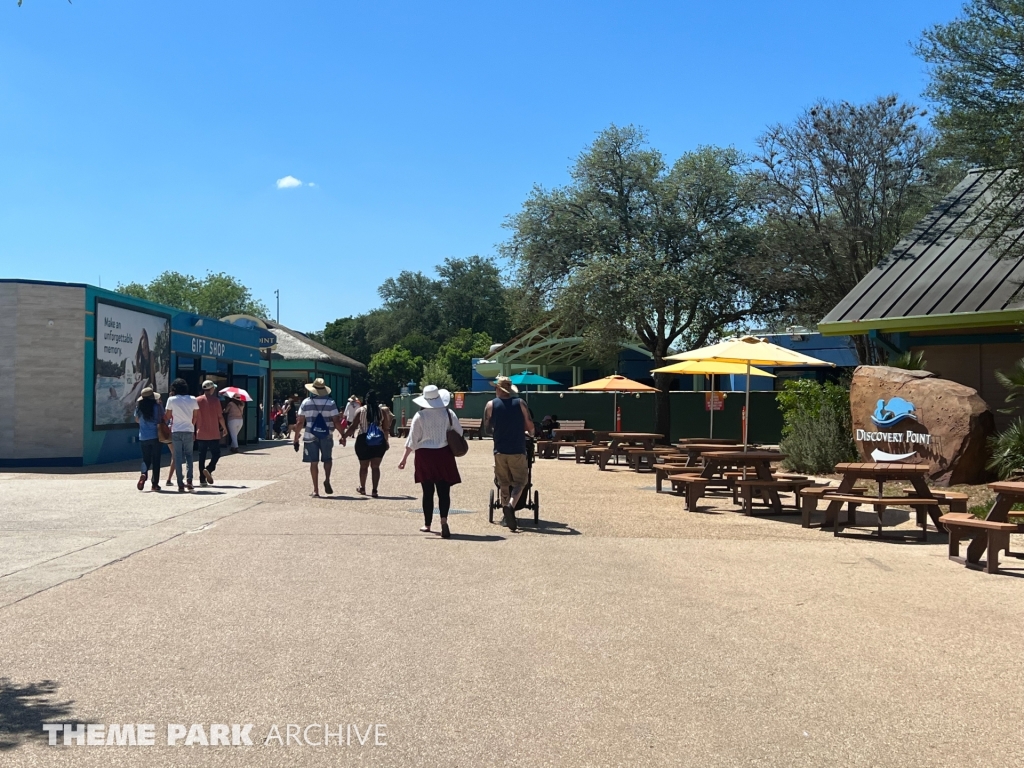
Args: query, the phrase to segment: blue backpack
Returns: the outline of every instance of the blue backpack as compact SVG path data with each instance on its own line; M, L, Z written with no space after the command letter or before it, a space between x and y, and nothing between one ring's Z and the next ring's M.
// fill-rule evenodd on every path
M370 423L365 433L366 444L369 446L380 446L384 441L384 435L379 425L375 423Z
M310 429L311 432L316 438L321 439L329 437L330 431L321 409L317 414L313 420Z

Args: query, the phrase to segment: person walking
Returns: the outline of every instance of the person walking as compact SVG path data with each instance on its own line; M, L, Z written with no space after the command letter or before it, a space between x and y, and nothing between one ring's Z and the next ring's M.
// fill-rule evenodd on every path
M356 410L346 432L346 438L356 433L355 451L359 464L359 485L355 490L362 495L366 495L365 486L368 470L371 474L372 487L371 496L377 499L380 476L380 465L385 454L389 448L389 437L394 418L390 410L385 406L379 405L376 391L370 390L364 398L365 403Z
M297 428L294 434L293 443L297 451L299 444L299 433L303 432L303 462L310 464L310 473L313 485L312 497L319 498L319 481L318 462L324 462L324 488L327 494L333 494L330 478L332 466L333 430L337 429L340 436L339 442L344 443L341 426L341 416L335 401L329 397L331 389L326 386L322 378L317 378L313 383L304 385L310 394L299 406L297 418Z
M193 490L193 453L195 438L195 428L199 418L199 405L195 397L189 396L187 382L179 378L170 383L172 396L168 398L166 406L171 422L173 453L179 493ZM187 462L187 474L184 466Z
M442 538L450 538L448 519L451 504L450 488L461 481L455 457L448 444L447 435L449 429L463 435L463 428L457 417L447 407L451 397L451 393L434 385L426 385L420 397L412 401L421 408L412 419L403 457L397 467L403 471L410 453L415 452L414 463L414 482L421 484L424 525L419 531L430 533L432 524L435 490L437 495Z
M528 423L532 430L532 421L524 401L516 396L518 390L508 377L499 376L492 385L496 391L496 397L485 406L483 422L492 431L493 439L495 481L499 488L499 495L503 511L504 522L512 532L517 530L515 511L520 496L528 481L529 471L526 449L526 432Z
M294 394L285 400L286 408L286 423L288 432L294 440L298 440L299 431L296 426L300 402L300 398L298 394Z
M224 408L224 412L226 419L228 433L230 434L231 441L230 452L234 454L238 453L238 434L241 429L244 422L244 404L238 396L232 396L228 401Z
M199 474L201 486L213 485L213 473L216 469L220 456L220 439L229 433L223 414L222 406L215 382L207 380L202 383L203 395L197 398L199 409L196 438L199 450ZM211 462L205 463L209 454Z
M351 395L346 404L343 413L343 424L347 428L354 420L362 404L356 395Z
M143 490L151 474L151 489L160 492L160 465L162 445L159 439L158 425L163 422L164 410L158 401L152 387L145 387L140 394L134 416L139 426L139 441L144 468L137 485L139 491Z

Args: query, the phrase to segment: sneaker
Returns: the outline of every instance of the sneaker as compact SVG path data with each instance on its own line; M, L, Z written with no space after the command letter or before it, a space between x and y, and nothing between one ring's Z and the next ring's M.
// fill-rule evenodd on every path
M194 490L193 484L191 482L187 482L185 486L188 492L193 492Z
M329 480L325 479L324 482L324 486L325 492L329 495L333 494L333 490Z
M158 484L153 484L152 487L152 491L157 492L161 492L162 490L160 485Z
M180 493L184 493L185 491L185 486L183 485L179 485L178 488L178 492Z
M451 535L449 527L446 523L442 523L441 528L441 537L445 539L450 539Z
M509 530L515 532L517 529L517 523L513 507L510 505L503 505L503 511L504 519L508 526Z
M137 483L137 489L140 491L144 490L147 479L147 474L142 474L140 478Z
M200 486L203 487L207 487L208 483L207 483L206 479L201 477L200 482Z
M165 484L168 488L174 485L173 478L168 478L168 479Z
M208 469L204 469L201 473L205 481L204 484L213 485L214 481L212 475L212 471Z

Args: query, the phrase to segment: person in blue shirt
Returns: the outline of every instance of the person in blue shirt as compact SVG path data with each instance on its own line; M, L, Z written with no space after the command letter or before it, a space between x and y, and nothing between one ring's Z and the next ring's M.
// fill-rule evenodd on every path
M157 399L158 397L152 387L145 387L137 401L137 407L134 415L139 427L139 442L145 467L137 484L138 491L143 491L150 472L152 473L151 487L153 491L160 491L160 461L162 446L159 440L158 425L164 418L164 409Z
M499 376L492 385L496 391L496 397L485 406L483 421L490 429L493 436L495 477L502 506L504 522L511 532L517 530L515 511L519 498L529 479L529 466L527 458L526 433L533 434L533 423L525 402L516 396L518 390L506 376Z

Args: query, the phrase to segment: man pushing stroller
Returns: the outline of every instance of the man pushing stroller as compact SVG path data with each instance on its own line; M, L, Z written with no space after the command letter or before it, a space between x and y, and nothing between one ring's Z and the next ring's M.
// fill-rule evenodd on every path
M493 434L495 480L499 488L499 495L505 523L512 532L517 530L515 511L519 498L529 481L529 468L526 443L526 432L529 426L531 434L533 425L525 402L514 395L518 394L518 389L513 385L508 377L500 376L493 382L497 396L485 406L483 420Z

